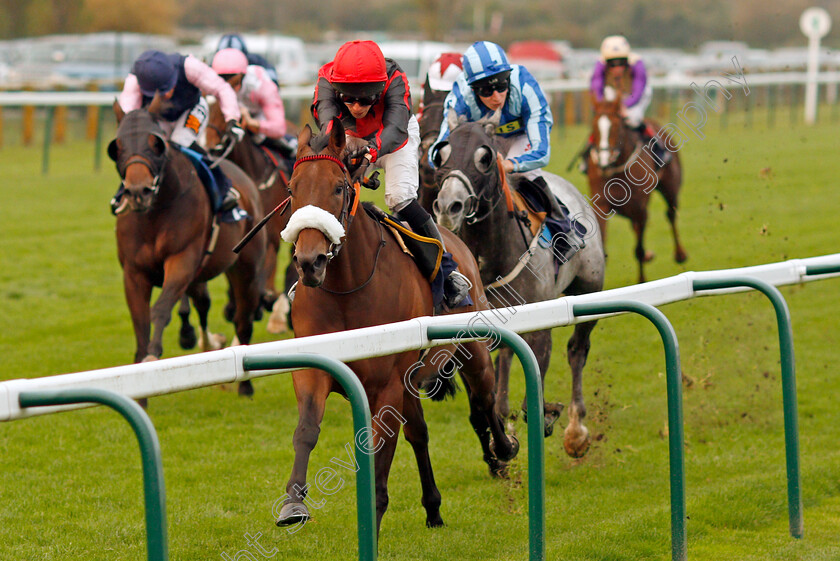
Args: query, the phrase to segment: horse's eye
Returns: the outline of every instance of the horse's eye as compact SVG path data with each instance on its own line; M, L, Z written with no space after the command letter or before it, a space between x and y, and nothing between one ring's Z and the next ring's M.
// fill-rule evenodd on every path
M337 196L342 194L344 189L344 185L342 184L340 184L335 187L334 194Z
M449 158L451 154L451 145L447 142L442 142L434 149L434 153L432 157L432 160L436 168L438 168L444 164Z
M481 146L476 151L474 155L474 164L477 170L482 173L487 173L491 169L493 161L493 154L491 149L487 146Z

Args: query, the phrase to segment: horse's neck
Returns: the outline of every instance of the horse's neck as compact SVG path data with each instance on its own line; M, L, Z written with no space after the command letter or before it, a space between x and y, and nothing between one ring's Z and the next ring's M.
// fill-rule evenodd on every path
M517 219L509 217L503 195L502 198L486 218L474 224L464 226L464 240L479 262L482 281L487 284L510 272L527 248L522 239ZM524 227L526 239L530 242L531 233Z
M375 264L376 256L379 250L380 236L379 225L360 205L349 229L346 234L344 243L339 252L328 265L323 286L333 291L347 291L360 287L370 276Z

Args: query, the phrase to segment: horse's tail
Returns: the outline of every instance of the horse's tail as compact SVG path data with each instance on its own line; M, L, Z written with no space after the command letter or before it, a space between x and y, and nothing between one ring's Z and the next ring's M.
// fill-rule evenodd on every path
M442 373L438 374L423 381L420 386L433 401L443 401L449 397L454 398L460 389L460 387L455 377L451 375L447 376Z

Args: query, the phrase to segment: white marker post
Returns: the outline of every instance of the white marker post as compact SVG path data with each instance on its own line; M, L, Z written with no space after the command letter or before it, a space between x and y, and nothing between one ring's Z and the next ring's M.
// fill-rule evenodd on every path
M820 39L827 34L831 26L831 18L825 9L817 7L812 7L805 10L802 14L799 22L801 31L809 38L809 44L805 106L805 123L814 124L816 119L817 101L817 78L819 59L819 51Z

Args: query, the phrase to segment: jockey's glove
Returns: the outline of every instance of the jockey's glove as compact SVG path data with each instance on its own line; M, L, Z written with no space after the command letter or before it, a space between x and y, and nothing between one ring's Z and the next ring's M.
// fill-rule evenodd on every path
M240 141L244 138L245 132L244 130L236 120L231 120L226 123L225 134L227 141L235 143Z

